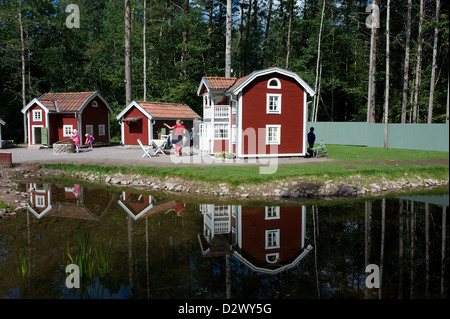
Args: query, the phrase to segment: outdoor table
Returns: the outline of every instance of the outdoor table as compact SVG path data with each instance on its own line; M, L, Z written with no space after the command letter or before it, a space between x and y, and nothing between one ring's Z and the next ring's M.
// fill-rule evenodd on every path
M164 155L167 155L164 153L165 143L166 145L166 140L159 140L155 139L151 141L153 142L152 143L156 149L153 155L155 155L159 152L160 152Z

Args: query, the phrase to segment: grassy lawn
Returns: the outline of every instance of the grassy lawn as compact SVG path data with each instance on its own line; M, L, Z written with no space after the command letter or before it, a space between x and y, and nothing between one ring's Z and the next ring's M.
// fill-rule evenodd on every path
M357 174L362 177L385 177L390 179L399 178L408 174L429 178L448 179L449 169L448 165L442 164L428 164L424 161L444 160L449 158L449 152L441 152L391 149L328 145L329 157L335 161L310 164L279 165L275 174L260 174L258 166L218 166L168 167L164 168L147 166L136 166L132 167L64 164L43 164L39 167L55 169L61 169L68 172L96 172L103 175L114 174L119 172L123 174L134 174L144 176L153 176L161 178L168 177L180 177L185 179L208 182L216 184L224 182L234 186L247 183L256 184L289 178L304 177L318 180L323 179L346 178Z

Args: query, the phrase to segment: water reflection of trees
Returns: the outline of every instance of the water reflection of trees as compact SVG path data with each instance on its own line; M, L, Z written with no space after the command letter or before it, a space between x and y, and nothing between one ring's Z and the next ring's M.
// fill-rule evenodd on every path
M276 274L262 273L250 268L232 254L232 249L228 253L205 259L199 246L198 235L203 231L204 219L197 203L186 203L182 211L177 212L176 201L144 198L151 195L127 194L111 190L99 190L84 188L79 198L70 198L68 203L78 203L99 218L87 219L66 218L69 215L45 214L45 218L36 219L30 211L16 219L22 223L0 230L6 240L1 244L14 253L7 256L0 266L11 270L1 277L0 296L12 294L3 288L5 281L9 287L20 287L19 296L41 298L44 290L46 298L68 297L63 287L65 274L56 272L61 264L61 252L65 251L68 238L79 228L90 226L93 243L103 245L112 238L111 259L113 274L110 281L102 283L108 292L105 296L132 298L366 298L437 298L448 297L449 272L447 207L419 201L403 199L387 199L364 202L354 201L347 204L305 206L305 239L314 249L295 266ZM380 266L381 289L367 289L365 285L365 266L371 263ZM19 259L21 250L27 253L29 276L24 284L15 272L15 260ZM62 198L70 190L51 186ZM119 201L123 202L129 211L124 210ZM126 197L136 202L125 203ZM291 210L303 211L300 206ZM234 243L232 234L228 238ZM137 211L132 212L133 204Z

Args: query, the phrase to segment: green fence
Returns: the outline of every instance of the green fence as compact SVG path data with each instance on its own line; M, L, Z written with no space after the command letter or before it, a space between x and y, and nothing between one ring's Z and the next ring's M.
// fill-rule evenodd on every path
M363 122L308 122L308 131L311 126L315 128L316 142L323 140L325 144L352 145L374 147L384 147L384 124L380 123L371 124ZM388 148L440 151L449 151L449 124L404 124L394 123L388 125Z

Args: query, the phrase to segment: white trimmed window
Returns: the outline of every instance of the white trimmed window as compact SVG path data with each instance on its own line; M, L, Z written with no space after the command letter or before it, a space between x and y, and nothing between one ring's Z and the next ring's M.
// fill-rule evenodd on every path
M106 128L105 124L100 124L98 127L99 132L99 136L105 136L106 134Z
M281 140L281 125L266 125L266 145L279 145Z
M214 138L217 139L228 139L229 137L229 125L227 124L214 124Z
M41 195L36 195L36 202L35 206L40 208L45 207L45 196Z
M93 135L93 125L86 125L86 129L85 133L90 134L88 135Z
M274 78L270 79L267 83L267 88L274 89L281 89L281 83L277 78Z
M92 103L92 107L98 107L98 105L97 101L93 101Z
M268 94L266 95L267 99L266 112L268 114L281 114L281 94Z
M265 233L266 236L265 241L265 248L268 249L280 248L280 229L274 229L272 230L266 230Z
M73 127L72 125L63 125L63 136L66 137L70 137L72 135Z
M33 121L36 122L41 122L42 120L42 110L34 110L32 111Z
M278 206L266 206L265 209L265 218L266 220L275 219L279 219L280 217L280 207Z

